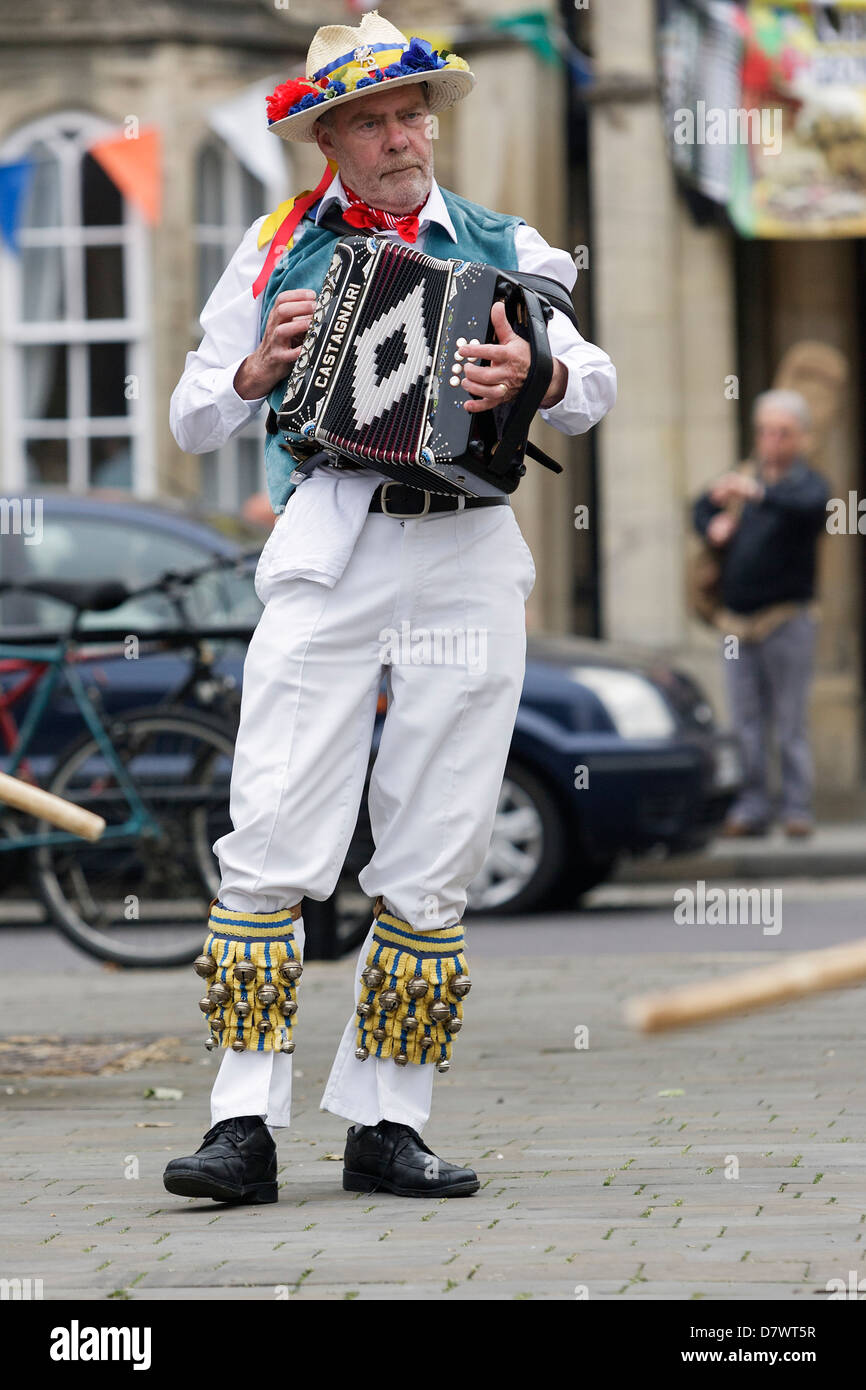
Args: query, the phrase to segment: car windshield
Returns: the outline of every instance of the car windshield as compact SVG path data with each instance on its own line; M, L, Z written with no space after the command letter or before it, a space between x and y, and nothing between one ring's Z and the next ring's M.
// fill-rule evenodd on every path
M201 544L158 522L159 518L51 511L46 505L39 544L26 544L20 536L13 551L4 547L3 578L45 578L90 581L120 579L132 588L154 581L168 570L181 571L200 567L217 553L202 540ZM141 635L151 631L184 627L255 626L262 609L253 587L254 567L251 563L243 573L220 569L201 576L187 592L185 622L165 594L154 594L135 598L111 611L85 614L80 627L86 631L124 630ZM0 619L3 629L34 629L55 633L68 629L71 611L68 606L48 597L12 592L3 595ZM244 551L262 544L261 534L244 527L246 535L236 537Z

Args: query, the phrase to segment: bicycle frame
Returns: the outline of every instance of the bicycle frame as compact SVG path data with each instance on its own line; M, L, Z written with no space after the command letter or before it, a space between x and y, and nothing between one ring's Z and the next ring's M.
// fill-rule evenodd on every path
M19 659L42 663L48 670L38 678L34 695L20 728L17 742L11 752L11 761L3 770L13 776L27 755L30 744L58 688L65 684L127 800L131 814L121 825L107 825L99 841L159 833L159 824L146 807L119 756L85 688L79 671L66 660L69 643L63 639L58 643L45 647L0 643L0 658ZM80 836L60 830L39 834L0 836L0 854L26 849L59 844L80 844Z

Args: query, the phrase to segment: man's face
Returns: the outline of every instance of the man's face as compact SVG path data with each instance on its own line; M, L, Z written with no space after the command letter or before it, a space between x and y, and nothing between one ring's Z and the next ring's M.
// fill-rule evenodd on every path
M804 432L796 417L776 408L768 406L760 411L755 423L755 446L758 457L762 463L778 469L787 468L803 452Z
M410 83L391 91L378 89L337 109L330 115L328 125L318 122L315 129L320 150L329 158L336 160L343 180L368 204L396 214L406 213L425 202L429 194L433 177L432 125L423 91L419 83Z

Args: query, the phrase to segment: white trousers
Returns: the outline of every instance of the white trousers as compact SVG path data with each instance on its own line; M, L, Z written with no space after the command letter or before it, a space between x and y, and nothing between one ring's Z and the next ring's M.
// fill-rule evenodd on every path
M220 899L227 907L252 912L272 912L308 897L322 902L333 893L353 832L363 791L382 673L387 675L388 709L369 789L369 810L375 851L358 878L363 891L420 931L461 922L469 886L486 857L526 666L524 604L535 582L535 567L510 505L400 521L377 513L367 516L345 569L332 589L312 579L288 578L273 585L245 658L240 723L229 790L232 830L212 845L221 865ZM387 1119L421 1129L430 1115L434 1067L354 1058L357 1017L351 1012L319 1107L366 1126ZM212 1124L238 1114L260 1114L272 1128L289 1126L291 1104L292 1055L225 1051L211 1096ZM303 1053L305 1003L300 982L294 1032ZM347 1007L354 1009L365 943ZM300 918L294 932L302 948L304 927Z

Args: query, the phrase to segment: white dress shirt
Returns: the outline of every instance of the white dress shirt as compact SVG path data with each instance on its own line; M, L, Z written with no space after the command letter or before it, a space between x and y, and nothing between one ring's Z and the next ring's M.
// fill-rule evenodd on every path
M263 216L251 224L200 314L204 335L198 349L187 354L184 371L170 402L170 430L181 449L200 455L220 448L258 413L268 397L243 400L232 384L240 364L259 346L261 298L254 298L252 286L265 261L268 247L257 247ZM291 508L281 515L267 546L272 571L277 551L284 550L278 573L314 578L332 587L344 566L367 512L370 496L383 476L370 470L344 473L320 467L294 489ZM566 435L585 432L603 418L616 399L616 373L608 355L582 337L566 316L556 309L547 327L552 352L565 366L569 375L563 400L540 413L543 419ZM519 271L551 277L572 290L577 274L572 258L564 251L552 248L534 228L523 224L515 227L515 247ZM440 188L435 181L419 217L418 249L423 251L430 223L438 223L455 243L457 237ZM317 222L331 202L349 205L338 173L317 209ZM273 544L278 532L287 538L288 529L282 524L289 511L293 513L292 546ZM312 509L315 525L302 525L298 512ZM305 231L303 220L293 235L296 246ZM401 240L398 231L384 232L391 241ZM302 494L307 505L298 508Z

